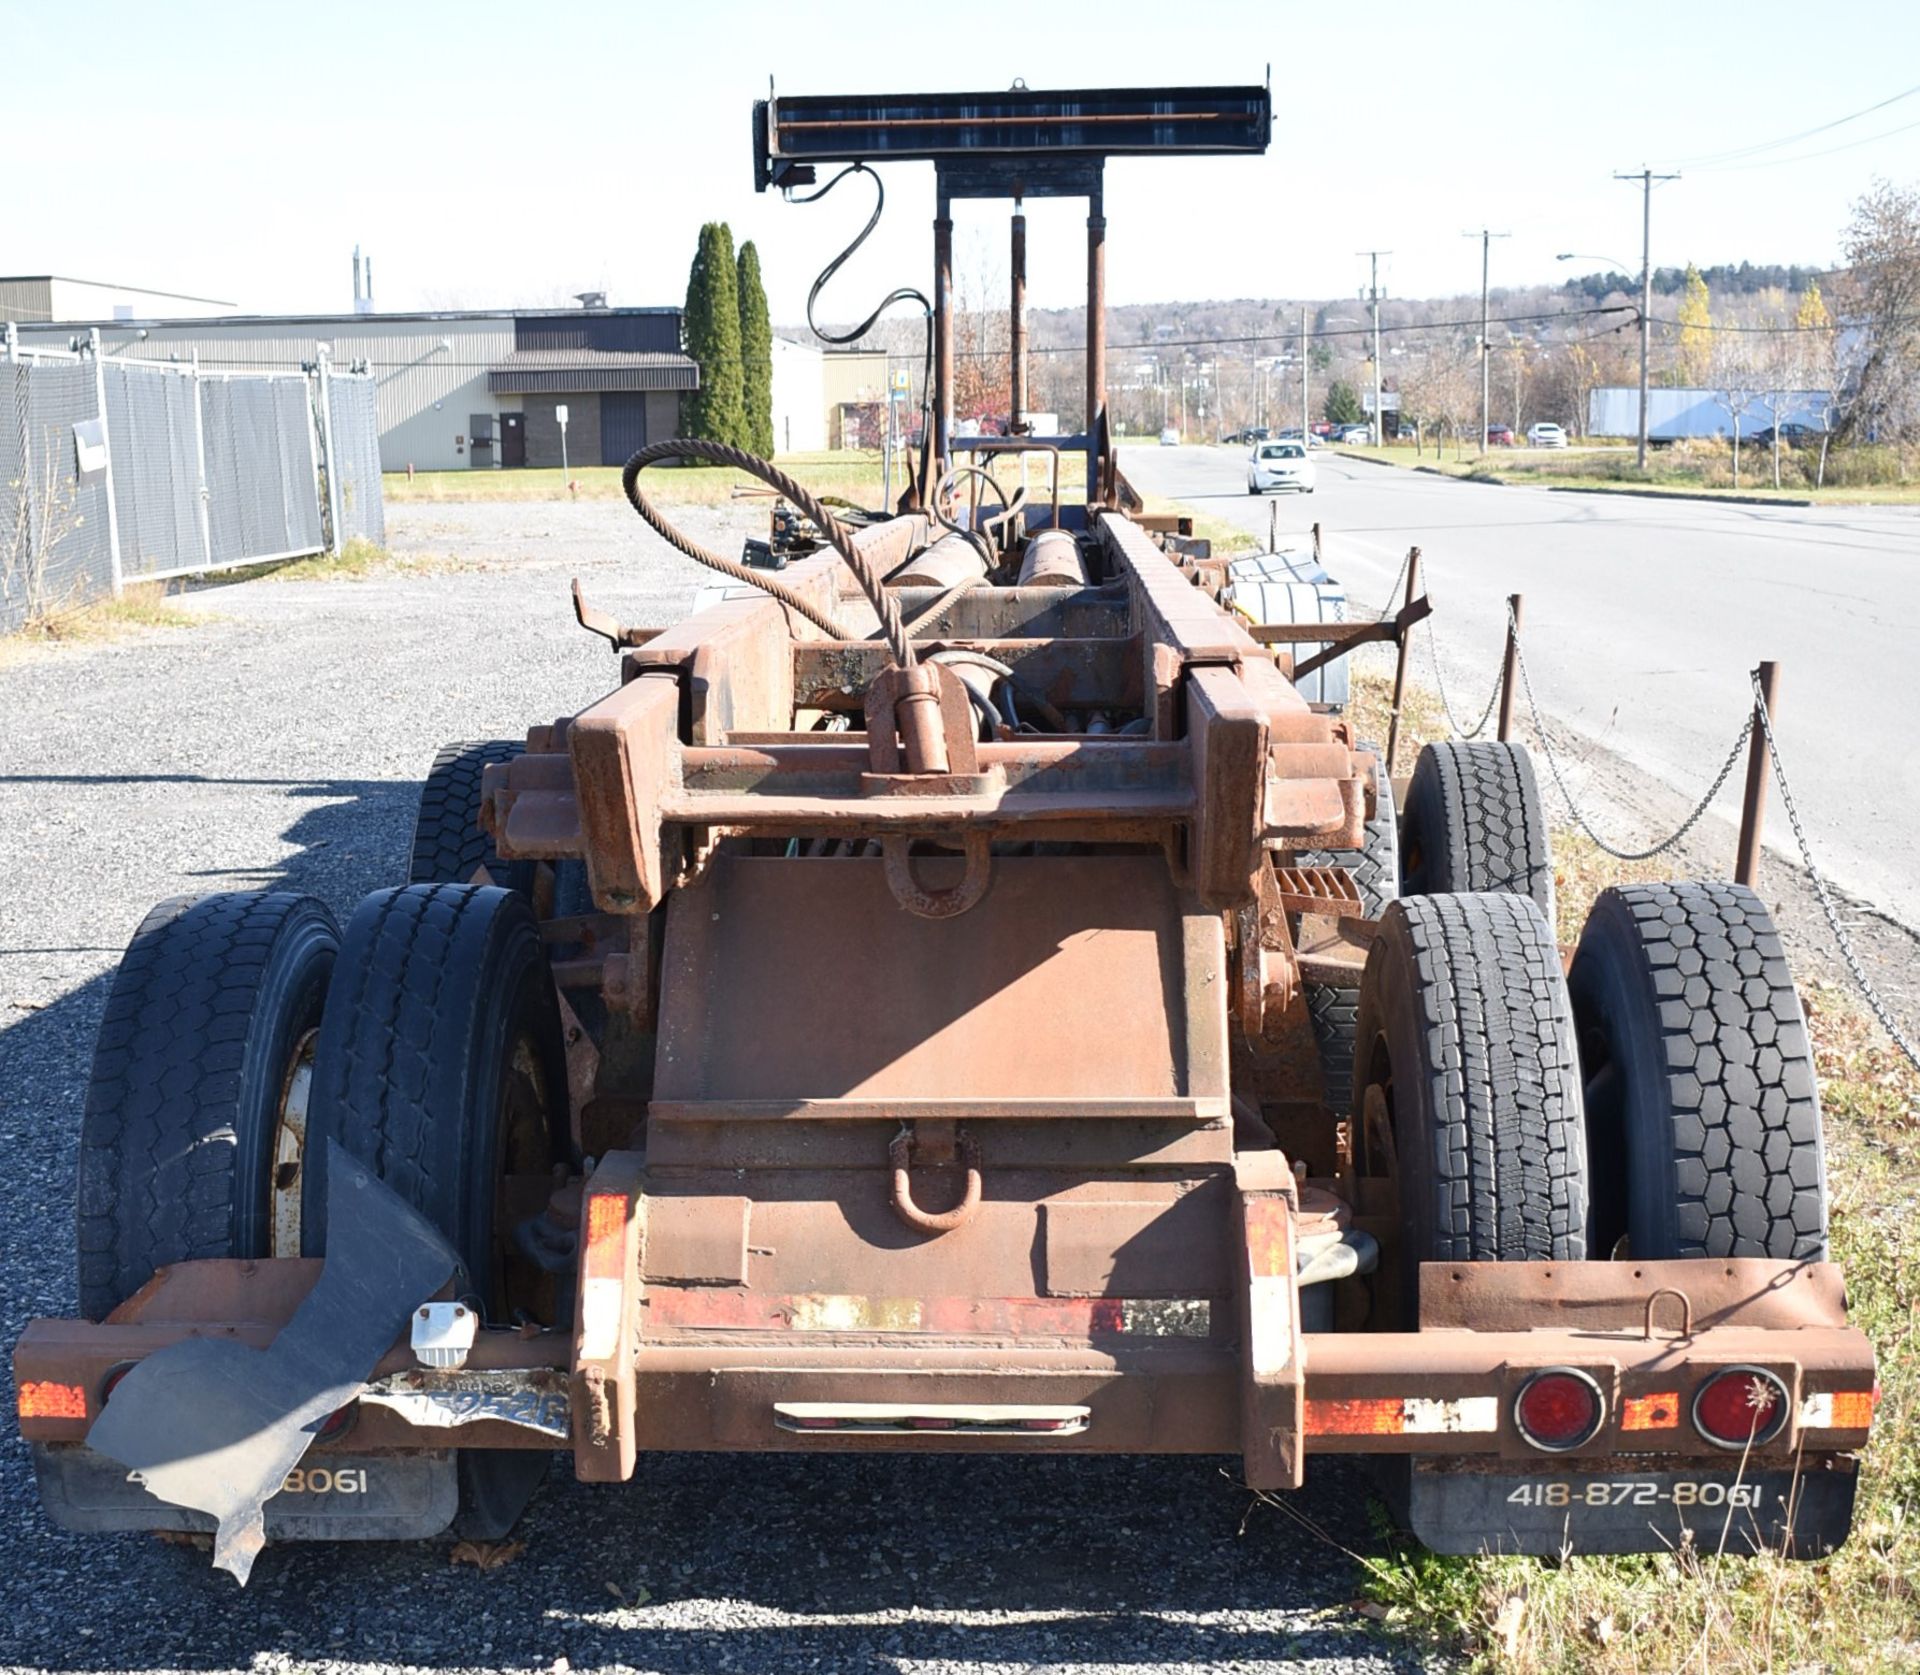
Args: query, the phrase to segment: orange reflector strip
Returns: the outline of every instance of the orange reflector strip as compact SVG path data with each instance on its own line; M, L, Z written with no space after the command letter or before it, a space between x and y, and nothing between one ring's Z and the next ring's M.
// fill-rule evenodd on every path
M1311 1435L1392 1435L1404 1433L1406 1420L1406 1403L1402 1397L1387 1398L1317 1400L1310 1398L1305 1403L1305 1431Z
M17 1395L17 1414L20 1419L83 1419L88 1415L84 1387L47 1381L37 1382L29 1381L19 1385Z
M1619 1426L1624 1431L1642 1431L1675 1428L1680 1426L1680 1403L1678 1392L1662 1392L1625 1399Z
M589 1260L597 1257L603 1259L593 1265L604 1271L618 1272L621 1266L620 1247L623 1239L628 1205L626 1197L620 1194L588 1194L586 1224L586 1248ZM609 1263L603 1260L610 1256L613 1260Z
M1833 1392L1831 1428L1840 1430L1869 1429L1872 1423L1877 1391Z

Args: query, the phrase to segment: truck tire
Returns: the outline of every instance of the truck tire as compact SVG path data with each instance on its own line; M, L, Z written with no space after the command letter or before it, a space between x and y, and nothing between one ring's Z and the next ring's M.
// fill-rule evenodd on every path
M1297 863L1304 866L1340 866L1350 872L1370 917L1378 917L1400 895L1397 821L1381 748L1363 740L1358 748L1374 752L1376 767L1376 816L1366 822L1363 848L1356 850L1308 850L1297 852ZM1309 983L1304 986L1305 999L1319 1052L1326 1108L1338 1117L1350 1114L1353 1100L1353 1067L1358 1015L1358 993L1356 989Z
M1821 1119L1810 1038L1782 944L1766 907L1751 890L1730 882L1640 885L1606 890L1595 900L1569 974L1582 1060L1591 1151L1596 1160L1594 1229L1596 1249L1610 1251L1624 1233L1632 1256L1644 1259L1762 1257L1786 1260L1823 1260L1827 1250L1827 1210Z
M1414 1300L1421 1261L1578 1260L1586 1256L1588 1212L1586 1135L1572 1012L1552 932L1534 901L1507 893L1411 897L1389 908L1368 959L1360 992L1358 1023L1362 1104L1384 1110L1401 1202L1403 1298Z
M1531 897L1541 908L1550 927L1555 923L1554 885L1547 826L1529 752L1522 744L1482 740L1428 745L1419 753L1400 825L1401 890L1407 896L1465 892L1502 892Z
M498 1224L503 1182L509 1177L546 1175L567 1150L566 1072L555 991L534 915L521 895L495 886L420 884L373 893L348 925L321 1024L312 1118L316 1138L336 1140L438 1227L458 1251L487 1320L502 1322L523 1293L507 1251L509 1230ZM459 1462L462 1494L456 1532L473 1539L497 1539L509 1530L546 1470L547 1454L527 1451L463 1451ZM323 1150L309 1173L303 1236L309 1255L325 1254L325 1171Z
M99 1320L143 1286L160 1266L196 1258L270 1255L271 1189L278 1129L293 1070L311 1046L340 938L325 903L297 892L267 891L178 897L154 907L136 932L114 978L98 1035L81 1126L77 1204L78 1291L82 1315Z
M447 743L437 754L421 792L408 875L409 883L468 883L478 868L484 866L495 884L509 885L511 864L501 861L488 834L478 825L482 801L482 776L485 766L511 761L523 753L525 744L517 740Z

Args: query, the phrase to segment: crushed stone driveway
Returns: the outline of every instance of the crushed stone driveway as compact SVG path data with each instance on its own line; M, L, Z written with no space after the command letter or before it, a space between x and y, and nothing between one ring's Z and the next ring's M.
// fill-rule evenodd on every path
M587 1489L556 1468L522 1528L525 1550L496 1570L449 1563L450 1541L269 1549L244 1594L199 1551L141 1536L67 1538L44 1524L9 1402L0 1443L0 1667L46 1670L553 1670L853 1672L1312 1670L1327 1675L1421 1667L1352 1608L1358 1569L1344 1551L1374 1548L1365 1479L1342 1465L1318 1465L1294 1517L1255 1505L1216 1459L652 1457L629 1487ZM420 776L442 741L505 736L578 709L614 684L610 652L573 623L568 576L627 622L660 623L683 611L703 573L667 551L618 503L394 506L389 541L402 557L445 561L353 580L247 582L186 597L200 623L116 642L32 651L0 667L0 702L13 717L0 764L0 1139L10 1163L0 1207L0 1333L9 1347L29 1317L72 1312L74 1151L93 1037L117 957L152 902L175 894L278 884L322 895L343 919L364 892L403 879ZM687 525L725 551L765 518L764 506L688 514Z

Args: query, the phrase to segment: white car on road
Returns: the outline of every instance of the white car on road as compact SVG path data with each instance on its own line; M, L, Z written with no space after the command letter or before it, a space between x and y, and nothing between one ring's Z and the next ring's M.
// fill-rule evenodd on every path
M1563 428L1557 424L1549 422L1535 422L1527 431L1528 445L1534 447L1563 448L1568 446L1568 438Z
M1256 444L1249 459L1248 494L1264 494L1272 490L1286 488L1308 493L1314 492L1317 468L1300 441L1267 441Z

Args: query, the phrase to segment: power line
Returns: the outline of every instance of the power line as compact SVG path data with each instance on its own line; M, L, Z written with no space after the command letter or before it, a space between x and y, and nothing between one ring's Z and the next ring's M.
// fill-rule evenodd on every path
M1920 128L1920 122L1913 122L1879 133L1813 152L1782 158L1764 158L1749 162L1728 164L1706 168L1700 172L1731 172L1788 165L1822 158L1870 144Z
M1683 159L1678 166L1687 168L1715 165L1793 144L1857 120L1920 93L1919 84L1862 109L1798 133L1774 140L1759 142L1690 160Z

